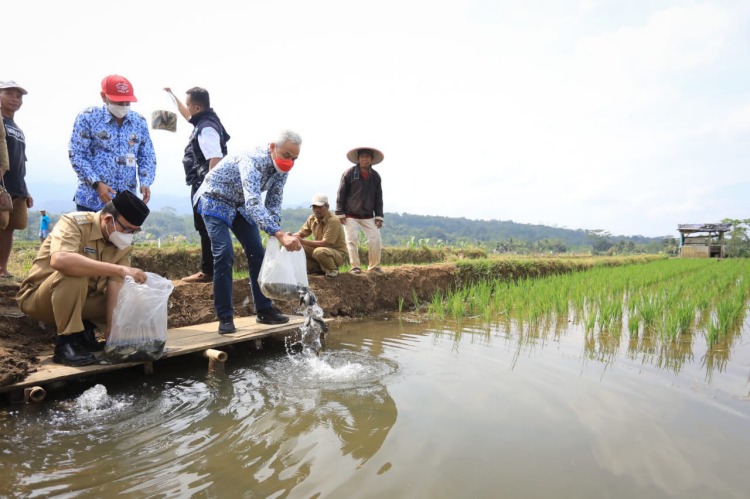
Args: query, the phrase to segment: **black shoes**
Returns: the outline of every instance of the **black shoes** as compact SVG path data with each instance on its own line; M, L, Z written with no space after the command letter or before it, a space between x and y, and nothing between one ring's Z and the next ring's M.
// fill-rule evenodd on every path
M84 333L74 333L76 334L60 335L57 336L53 357L53 362L64 365L77 367L94 364L98 362L97 358L90 352L85 349L81 344L81 335Z
M256 322L260 324L265 324L272 325L283 324L289 321L289 317L282 314L274 307L268 307L268 308L257 311L257 315Z
M234 333L236 330L233 320L233 316L227 316L219 318L219 326L218 330L219 334L223 334Z
M83 332L75 335L79 345L89 352L100 352L104 350L105 342L99 341L96 337L95 330L96 326L91 322L85 319L83 322L85 328Z

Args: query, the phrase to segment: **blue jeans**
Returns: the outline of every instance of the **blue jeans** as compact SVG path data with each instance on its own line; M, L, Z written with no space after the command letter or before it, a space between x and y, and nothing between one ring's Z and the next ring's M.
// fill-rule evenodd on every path
M211 246L214 262L213 287L214 291L214 303L217 317L221 318L233 316L232 292L233 284L232 274L233 268L234 253L229 225L220 219L209 215L202 215L211 242ZM272 306L272 301L261 293L258 282L258 278L265 252L258 227L255 223L251 223L238 213L233 222L231 229L243 248L249 264L250 283L255 311L262 310Z

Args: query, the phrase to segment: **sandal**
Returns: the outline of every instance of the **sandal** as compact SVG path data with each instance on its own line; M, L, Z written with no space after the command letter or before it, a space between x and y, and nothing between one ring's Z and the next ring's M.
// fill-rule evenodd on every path
M358 267L354 267L350 269L349 273L356 274L361 274L362 272L362 270Z

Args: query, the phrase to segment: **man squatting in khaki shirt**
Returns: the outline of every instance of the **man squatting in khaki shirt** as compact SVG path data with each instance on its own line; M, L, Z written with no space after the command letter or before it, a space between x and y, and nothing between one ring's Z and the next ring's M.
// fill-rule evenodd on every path
M103 350L103 346L96 338L92 322L100 326L106 324L105 335L109 334L113 312L124 277L131 276L138 284L147 281L143 270L130 266L133 233L138 232L150 211L143 201L130 191L124 190L97 212L74 212L63 215L40 248L29 275L22 283L16 298L22 311L34 319L56 325L57 335L53 361L64 365L79 366L96 363L97 359L91 352Z
M334 278L338 275L338 267L344 263L347 253L345 235L340 220L329 211L328 196L321 194L316 194L311 200L311 208L313 212L299 231L291 235L299 238L306 255L308 273L324 272L327 277ZM315 240L305 239L312 234Z

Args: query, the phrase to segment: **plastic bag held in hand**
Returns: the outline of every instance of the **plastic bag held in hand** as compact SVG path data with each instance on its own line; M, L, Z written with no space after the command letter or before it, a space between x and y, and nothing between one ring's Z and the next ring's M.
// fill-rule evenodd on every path
M111 332L105 344L104 355L110 362L119 362L155 360L162 356L167 336L167 315L168 299L174 287L171 281L154 273L146 272L147 279L145 283L137 284L131 276L126 277L119 293L113 315Z
M266 297L277 300L298 301L301 293L306 292L309 286L306 268L306 259L304 251L286 251L274 237L269 239L258 279L261 291Z

